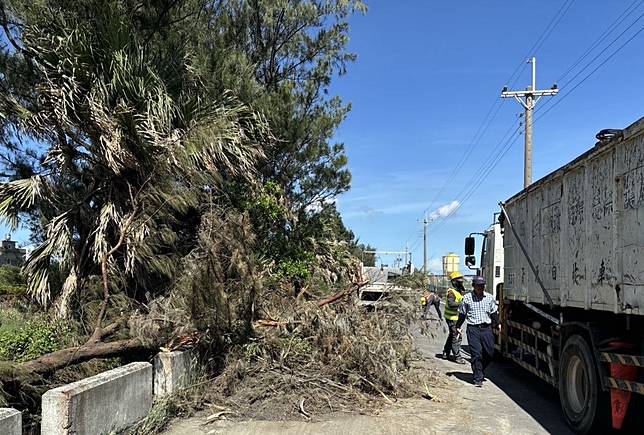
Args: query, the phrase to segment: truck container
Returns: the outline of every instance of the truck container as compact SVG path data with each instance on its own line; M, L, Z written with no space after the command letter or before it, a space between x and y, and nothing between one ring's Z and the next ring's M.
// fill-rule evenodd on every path
M482 249L481 265L488 268L488 282L490 265L502 264L503 282L497 283L503 332L498 338L498 347L506 357L558 388L563 412L568 424L578 433L602 432L608 428L634 430L632 420L642 417L632 410L644 403L644 278L644 117L624 130L610 131L610 137L599 135L600 141L590 150L500 204L501 209L497 221L501 231L484 232L484 246L503 244L502 257L493 249ZM472 263L473 247L472 234L466 242L466 254Z

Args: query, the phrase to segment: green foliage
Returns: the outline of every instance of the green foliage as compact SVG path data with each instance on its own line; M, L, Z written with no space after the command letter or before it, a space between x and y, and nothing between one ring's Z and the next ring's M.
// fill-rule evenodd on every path
M347 276L362 248L344 225L332 199L349 188L350 178L344 145L333 141L336 129L349 112L349 105L329 93L331 83L355 57L348 49L349 16L366 8L360 0L227 0L219 3L194 0L162 0L155 2L87 0L14 0L0 3L0 131L1 153L0 216L12 224L28 222L33 228L38 245L25 267L29 293L46 308L53 304L57 316L88 319L87 312L97 312L106 288L111 313L118 312L117 301L136 299L147 307L160 295L171 307L182 306L182 324L228 333L236 322L250 325L255 295L263 276L256 264L270 265L267 275L299 286L312 279L335 284ZM227 296L232 283L240 300Z
M5 265L0 267L0 294L6 293L13 294L23 294L26 290L26 280L23 274L21 273L20 268L13 266Z
M364 266L372 267L375 266L376 256L374 253L368 253L365 251L375 251L376 248L368 244L358 243L358 241L354 241L351 246L351 253L357 258L361 259Z
M26 315L15 310L4 310L0 318L0 360L6 360L20 362L27 361L62 348L68 343L71 330L63 321L53 321L44 316L28 316L33 318L26 320Z
M315 260L315 255L310 252L302 252L295 258L290 258L280 261L277 265L275 272L277 278L288 281L303 281L309 279L312 275L312 270Z
M268 181L261 192L253 201L249 208L263 219L265 219L271 222L276 222L280 220L284 220L288 213L287 209L283 203L283 193L278 184L272 181Z
M264 0L252 2L241 0L232 0L221 3L221 13L215 18L221 31L213 36L213 44L220 47L231 47L254 69L250 71L257 87L246 86L243 90L254 89L252 93L240 92L243 100L262 112L267 119L278 140L267 152L267 161L259 169L265 178L280 183L295 212L315 204L319 204L347 190L351 181L343 144L331 142L336 128L345 118L350 108L336 96L329 96L329 87L333 78L346 72L347 64L355 59L355 55L348 51L348 17L354 13L367 11L364 3L358 0L314 0L300 1ZM239 71L230 71L234 76L226 81L231 84L239 84Z

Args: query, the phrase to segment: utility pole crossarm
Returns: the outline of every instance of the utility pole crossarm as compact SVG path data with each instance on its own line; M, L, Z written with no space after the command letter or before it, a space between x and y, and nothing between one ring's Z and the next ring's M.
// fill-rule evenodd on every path
M508 98L525 97L529 95L541 97L542 96L553 96L557 94L559 90L556 88L552 89L532 91L531 90L519 91L504 91L500 94L502 98Z

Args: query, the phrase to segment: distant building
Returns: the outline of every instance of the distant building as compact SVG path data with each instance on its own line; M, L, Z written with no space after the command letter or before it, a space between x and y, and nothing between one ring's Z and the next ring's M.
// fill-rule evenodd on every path
M26 252L26 250L22 248L18 248L16 245L16 241L12 241L9 234L7 237L2 242L0 249L0 266L7 265L15 266L20 267L24 264Z
M453 272L458 272L460 265L460 256L454 253L448 253L447 255L442 257L443 269L443 275L448 275Z

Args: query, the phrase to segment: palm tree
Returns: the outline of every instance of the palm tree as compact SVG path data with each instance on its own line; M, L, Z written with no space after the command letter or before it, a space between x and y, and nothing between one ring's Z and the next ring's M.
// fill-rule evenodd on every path
M183 244L189 244L198 221L199 207L204 198L217 193L223 181L241 177L252 181L257 160L262 158L262 146L271 136L262 118L226 92L214 93L208 82L209 70L191 53L189 35L162 26L194 2L179 0L171 11L150 6L134 9L130 2L110 2L83 0L74 5L59 2L57 9L40 2L12 2L13 8L1 5L4 34L10 44L2 51L0 113L0 128L4 130L4 160L13 171L13 179L0 185L0 215L15 226L24 216L36 217L42 230L41 242L27 260L28 291L43 305L53 304L59 317L69 315L70 300L88 285L91 276L99 276L103 295L91 341L101 338L101 326L111 294L132 282L144 284L154 276L173 276ZM68 274L59 294L52 294L50 271L55 262ZM137 18L145 16L147 25L141 25Z

